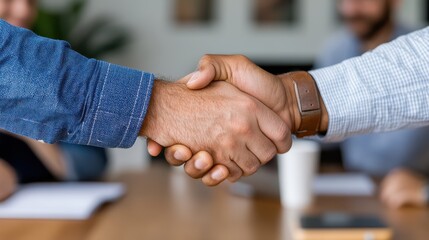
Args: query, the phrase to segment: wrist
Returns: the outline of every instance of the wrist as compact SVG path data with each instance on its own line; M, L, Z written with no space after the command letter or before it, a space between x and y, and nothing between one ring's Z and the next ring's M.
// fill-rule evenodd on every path
M282 82L286 92L287 96L287 107L286 107L289 112L293 122L292 125L292 133L297 134L303 123L303 114L300 109L300 96L297 96L297 90L296 84L292 76L294 74L298 74L293 72L288 74L284 74L279 76ZM306 77L311 79L315 87L315 93L314 100L319 107L320 111L320 116L318 116L317 124L314 128L318 130L313 134L322 134L326 133L328 128L329 122L329 117L323 100L320 94L316 84L313 78L310 74L306 73ZM306 130L312 130L310 129L303 129Z
M160 126L162 126L162 115L159 113L162 113L162 107L164 100L165 95L164 91L165 91L168 84L167 82L159 80L155 80L153 86L151 100L139 135L152 139L156 136L156 132L160 131Z
M169 82L161 80L155 80L152 92L152 97L142 127L140 131L140 135L151 139L163 146L171 146L180 142L184 136L187 136L188 130L192 128L189 124L189 119L185 117L190 115L193 110L191 109L201 109L198 107L192 108L191 104L195 103L195 97L192 92L188 89L184 83L180 82ZM187 128L182 127L187 125Z

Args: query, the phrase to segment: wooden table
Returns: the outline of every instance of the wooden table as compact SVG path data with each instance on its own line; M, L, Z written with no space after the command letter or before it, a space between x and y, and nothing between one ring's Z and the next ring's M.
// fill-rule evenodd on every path
M216 188L207 188L198 182L187 177L182 172L159 166L155 166L145 172L135 173L130 173L116 179L125 183L128 189L126 196L117 202L103 207L88 221L50 221L18 220L0 220L0 239L11 240L29 239L34 240L66 240L70 239L103 240L133 240L137 239L162 240L241 240L290 239L287 226L287 213L280 205L278 199L249 199L231 195L227 190L227 184ZM396 240L429 240L429 210L421 209L387 210L374 198L355 198L323 197L317 199L312 211L316 212L327 211L339 211L380 214L394 229Z

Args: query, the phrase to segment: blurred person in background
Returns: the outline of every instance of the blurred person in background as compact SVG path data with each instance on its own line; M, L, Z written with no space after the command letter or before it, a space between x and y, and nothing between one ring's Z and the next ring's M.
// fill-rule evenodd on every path
M94 180L101 177L107 165L107 158L105 150L101 148L61 143L52 145L43 143L27 138L14 135L1 131L0 134L0 200L4 199L14 192L18 183L44 182L47 181L65 181ZM23 28L31 28L36 20L37 14L37 0L0 0L0 17L11 24Z
M401 207L407 205L424 206L428 203L429 197L428 187L429 169L429 127L424 128L403 130L395 132L353 137L344 141L340 145L345 168L354 171L362 171L374 176L384 177L380 191L381 200L390 207ZM322 68L337 64L347 59L359 56L368 51L372 50L380 45L391 41L402 35L409 34L413 30L406 27L396 20L396 11L401 5L401 0L338 0L337 4L339 13L346 27L338 32L327 44L315 64L315 68Z

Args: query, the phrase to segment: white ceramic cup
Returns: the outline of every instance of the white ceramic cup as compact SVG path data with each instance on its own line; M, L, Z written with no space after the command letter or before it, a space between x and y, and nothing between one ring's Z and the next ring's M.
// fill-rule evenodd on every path
M288 153L284 154L278 156L278 166L281 202L284 207L295 209L303 209L311 205L313 198L313 183L320 157L320 144L314 141L302 140L295 140L291 149Z

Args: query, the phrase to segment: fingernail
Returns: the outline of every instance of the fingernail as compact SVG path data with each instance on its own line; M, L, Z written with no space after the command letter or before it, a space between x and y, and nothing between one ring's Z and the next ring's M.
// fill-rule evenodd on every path
M207 165L205 161L201 159L197 159L195 162L195 164L194 164L196 169L201 170L202 170L206 169Z
M185 158L184 154L180 151L175 151L174 155L173 155L175 159L180 161L184 161L187 160L183 158Z
M195 72L191 78L188 82L188 84L192 84L192 83L197 81L200 75L200 73L199 72Z
M211 176L213 180L217 180L218 181L223 180L224 176L223 172L220 170L216 170L218 171L214 171L211 175Z

